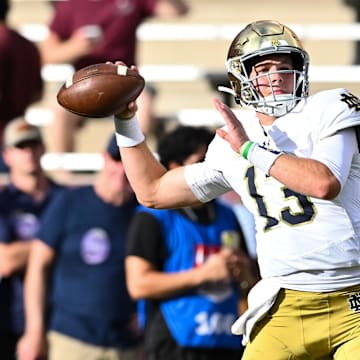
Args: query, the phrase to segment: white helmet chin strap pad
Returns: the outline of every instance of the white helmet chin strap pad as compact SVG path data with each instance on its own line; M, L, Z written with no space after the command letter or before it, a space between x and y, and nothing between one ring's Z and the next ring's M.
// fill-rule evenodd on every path
M280 117L291 111L297 104L299 100L291 94L281 94L283 95L269 96L264 98L263 97L264 101L260 101L256 104L252 104L255 110L261 113L271 116Z

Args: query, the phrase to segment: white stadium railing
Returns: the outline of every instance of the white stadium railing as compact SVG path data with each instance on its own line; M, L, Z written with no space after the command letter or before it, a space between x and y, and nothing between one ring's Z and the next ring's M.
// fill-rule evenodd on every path
M196 24L156 24L148 23L140 26L137 35L140 41L197 41L228 40L232 39L244 24L224 25ZM140 72L148 82L184 82L202 79L213 70L187 64L178 65L170 64L147 64L140 66ZM360 40L360 24L290 24L291 28L297 33L302 40L313 40L326 41L337 40L356 41ZM77 153L55 154L50 153L43 156L42 163L45 169L50 171L61 169L73 171L98 171L102 165L102 158L100 154L94 153ZM354 65L311 65L309 71L310 82L317 83L360 83L360 66ZM206 125L221 125L221 120L216 112L210 109L183 109L177 114L180 122L184 123L193 123L191 119L197 119L197 124ZM64 82L74 71L72 66L68 64L54 65L43 65L42 75L46 82ZM24 36L35 42L41 42L47 34L47 26L40 24L25 24L18 29ZM45 109L35 108L30 108L26 116L29 122L39 125L43 125L51 121L51 112ZM206 119L206 123L201 123L201 118Z
M197 80L204 78L205 74L211 72L211 69L205 69L194 65L188 64L175 65L173 64L146 64L138 67L140 72L148 82L161 82L165 81L174 82L184 82ZM309 72L309 77L311 82L336 83L355 83L360 82L360 65L310 65ZM43 66L42 74L45 81L54 82L64 82L74 71L72 65L64 64L59 65L55 64L51 64Z
M219 39L227 40L231 40L245 24L166 24L144 23L138 29L137 36L140 41L211 41ZM360 24L354 23L349 24L329 23L321 24L288 24L297 34L303 40L360 40ZM46 25L40 24L23 24L18 29L24 36L36 42L42 41L47 34L47 29Z

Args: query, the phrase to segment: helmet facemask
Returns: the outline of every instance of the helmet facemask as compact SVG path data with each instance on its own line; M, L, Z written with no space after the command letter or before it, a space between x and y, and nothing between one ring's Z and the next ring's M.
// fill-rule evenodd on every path
M278 33L267 35L271 37L271 41L264 36L257 34L248 35L243 43L241 36L233 43L229 53L233 52L226 62L230 82L235 100L238 104L252 108L259 112L270 116L279 117L284 115L292 110L300 100L308 96L308 55L299 44L297 39L289 29L285 28L288 41L281 40L281 35ZM250 79L250 74L253 66L256 62L261 61L261 57L274 54L289 54L292 61L293 69L270 72L258 75ZM271 77L275 74L293 74L293 84L292 91L287 94L276 95L272 86ZM267 83L271 90L271 95L264 97L255 87L256 80L267 76ZM278 23L265 21L260 24L265 27L269 24L270 31L274 31L273 26L277 26L274 30L278 31ZM288 45L289 41L293 41L296 46ZM295 40L289 38L289 33ZM237 52L240 56L234 56Z

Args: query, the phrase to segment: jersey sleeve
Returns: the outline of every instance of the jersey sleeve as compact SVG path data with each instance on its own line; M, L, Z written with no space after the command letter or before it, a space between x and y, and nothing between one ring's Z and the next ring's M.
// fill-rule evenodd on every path
M351 93L347 90L342 88L321 92L314 96L310 107L312 114L318 114L320 121L318 131L318 138L321 140L336 133L337 131L351 127L355 127L360 125L360 102L359 98ZM318 109L324 109L321 111Z
M211 168L207 162L205 162L189 165L185 167L185 178L188 185L197 198L202 202L207 202L212 200L232 190L231 185L227 181L223 175L221 171Z
M161 225L155 217L149 213L145 212L137 212L134 216L130 224L128 234L126 249L126 256L138 256L150 262L157 270L162 270L165 257L166 250L165 248Z
M355 130L354 129L360 125L360 100L354 95L344 88L339 88L320 92L313 96L309 109L310 113L318 118L318 126L314 130L315 146L311 157L325 164L334 174L343 186L349 175L353 157L358 150Z
M343 187L349 175L353 157L358 150L357 142L355 132L353 129L345 129L337 132L333 135L325 138L317 144L311 157L321 162L327 166L340 182Z

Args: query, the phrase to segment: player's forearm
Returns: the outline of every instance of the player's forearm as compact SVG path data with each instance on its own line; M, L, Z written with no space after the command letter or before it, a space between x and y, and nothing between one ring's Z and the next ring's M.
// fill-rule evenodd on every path
M286 154L284 154L277 158L270 170L270 175L290 189L294 191L305 195L327 200L335 198L338 194L340 190L340 183L327 166L316 160L296 157Z
M9 244L2 244L0 250L1 254L0 255L0 274L5 277L11 276L13 274L18 271L24 270L27 263L29 252L30 246L30 242L21 241L17 241Z
M139 202L148 207L157 208L182 207L200 203L199 202L186 183L182 168L178 168L166 173L165 169L158 161L144 142L138 145L133 147L122 147L121 152L122 160L125 167L127 176L135 192ZM176 192L171 190L176 188Z
M196 267L184 270L179 270L175 272L162 272L148 267L145 260L134 257L127 258L126 265L128 289L132 297L136 299L146 298L153 299L163 299L175 296L209 282L220 282L225 281L227 282L231 280L231 276L228 264L228 255L227 251L214 254L207 258L204 263Z
M157 191L159 187L159 179L165 174L166 170L156 159L144 142L143 142L133 147L121 147L120 150L123 164L126 170L126 173L131 185L135 192L139 201L145 205L150 207L155 203Z
M41 44L40 49L41 59L43 64L53 64L72 63L82 56L86 54L81 45L69 39L65 41L60 40L56 35L50 34L48 38Z
M46 49L44 47L41 52L42 64L61 64L72 63L76 61L79 57L78 51L73 48L71 44L64 43L57 46L53 46Z
M44 271L30 267L26 278L24 291L25 318L25 328L27 333L34 333L38 335L43 335L44 331L44 318L45 298L46 288L45 283L46 281Z
M205 282L205 278L198 268L194 268L189 270L171 273L167 273L156 271L149 272L143 275L136 280L132 281L132 284L129 289L131 296L135 299L157 299L159 300L164 299L181 294L200 285Z
M44 257L42 254L41 243L39 252L39 243L33 243L30 251L29 262L26 274L24 288L25 325L25 329L27 333L31 333L39 335L43 334L45 330L44 325L44 317L47 292L48 269L49 263L49 256Z

